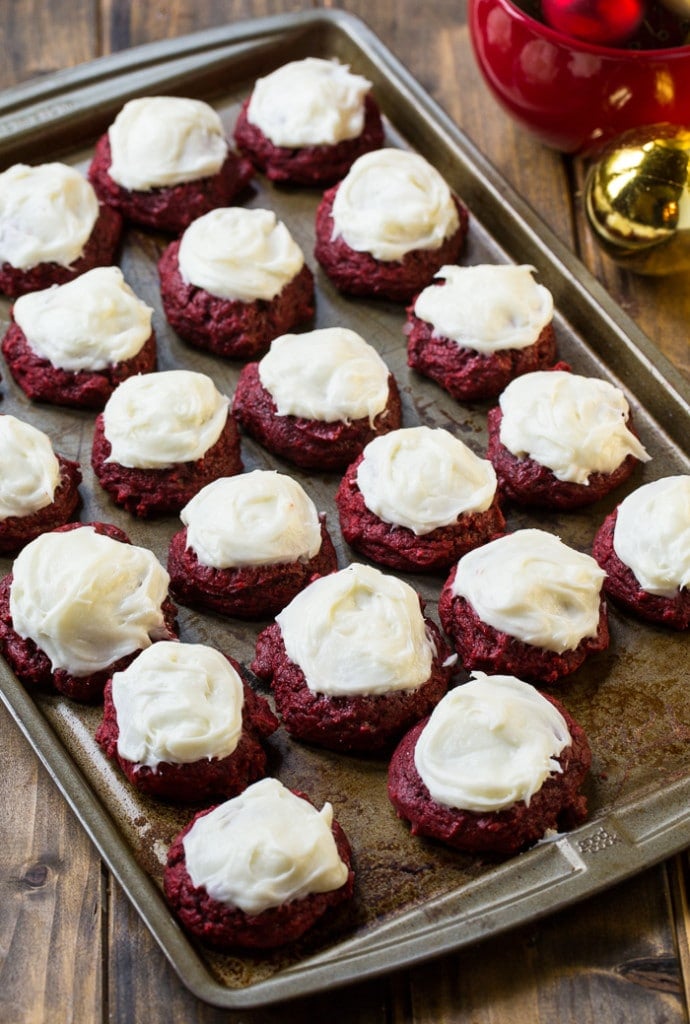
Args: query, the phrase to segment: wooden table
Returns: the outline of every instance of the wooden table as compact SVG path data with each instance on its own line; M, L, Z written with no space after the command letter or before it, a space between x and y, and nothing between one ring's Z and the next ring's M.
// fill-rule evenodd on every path
M119 1022L123 1024L228 1021L245 1024L331 1020L335 1024L438 1024L442 1022L558 1024L562 1022L626 1021L674 1024L687 1021L690 1002L690 950L685 892L689 865L687 853L548 919L414 969L280 1007L251 1012L225 1012L200 1003L179 982L8 714L0 708L2 823L0 827L0 1024ZM600 253L587 229L581 203L582 163L548 151L532 141L501 113L481 82L470 51L464 0L436 0L423 6L414 0L352 1L334 5L362 17L469 136L685 376L689 377L690 279L685 275L654 280L622 273ZM7 86L134 45L255 16L299 10L308 5L288 0L181 0L135 4L119 0L0 1L0 86Z

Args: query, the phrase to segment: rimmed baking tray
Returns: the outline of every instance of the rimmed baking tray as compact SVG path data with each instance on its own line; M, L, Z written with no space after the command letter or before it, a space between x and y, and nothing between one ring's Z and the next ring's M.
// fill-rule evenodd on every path
M560 697L587 730L595 756L588 791L591 815L588 823L497 866L412 838L385 798L386 761L340 756L291 742L281 731L272 741L271 772L309 793L317 803L329 799L352 842L357 873L356 900L299 944L272 956L250 957L215 954L188 940L167 910L159 883L169 840L192 814L189 808L174 810L139 797L104 759L93 739L100 712L53 696L30 696L5 667L0 668L0 695L184 983L206 1002L225 1007L256 1007L417 963L559 908L616 882L686 846L690 838L690 703L687 699L687 637L633 621L611 608L612 645L559 687ZM660 476L688 471L689 388L681 377L503 180L361 20L340 12L318 11L252 21L135 49L7 91L0 99L0 150L3 164L61 158L85 169L94 142L126 99L143 93L198 95L216 104L229 129L255 78L285 61L306 56L336 57L371 79L386 118L389 144L414 148L434 163L471 210L470 238L462 261L531 263L557 300L556 327L561 354L578 372L607 377L626 389L641 436L653 457L620 492L589 510L565 515L508 513L508 527L539 525L585 551L605 514L632 487ZM484 453L486 405L462 405L407 369L400 306L339 297L313 261L313 217L320 193L273 187L259 176L247 205L272 207L288 225L317 275L317 327L345 322L377 347L400 382L405 424L426 423L451 429L479 453ZM114 521L165 562L168 541L180 524L176 517L140 523L111 504L91 475L89 460L94 416L30 403L4 371L2 407L48 431L58 451L81 462L84 474L82 519ZM162 369L181 365L211 374L220 389L232 395L239 367L187 347L165 324L159 300L156 261L167 239L154 233L129 230L120 262L130 285L153 306ZM180 609L181 638L220 646L248 665L261 623L248 625ZM337 478L297 473L243 439L245 468L273 466L296 476L327 515L342 566L354 559L339 535L333 499ZM422 594L433 617L442 579L436 576L407 577ZM8 303L0 311L7 324Z

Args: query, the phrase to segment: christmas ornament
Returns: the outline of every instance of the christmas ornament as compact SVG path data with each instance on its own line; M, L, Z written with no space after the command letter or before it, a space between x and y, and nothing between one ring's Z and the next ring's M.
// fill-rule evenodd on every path
M619 44L632 35L641 24L644 14L644 0L542 0L542 14L545 21L552 27L568 35L597 44Z
M631 130L607 146L590 167L585 184L585 208L588 221L596 239L606 253L620 265L642 274L662 275L690 269L690 128L662 124Z

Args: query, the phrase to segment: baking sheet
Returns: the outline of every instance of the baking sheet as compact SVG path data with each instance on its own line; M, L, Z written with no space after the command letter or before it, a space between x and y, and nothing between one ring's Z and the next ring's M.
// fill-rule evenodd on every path
M0 694L179 975L194 994L220 1007L259 1006L418 962L566 905L679 850L690 839L690 706L686 693L687 637L640 624L611 608L611 646L559 686L559 696L588 732L595 756L588 788L589 822L501 865L488 864L412 837L387 802L385 760L348 757L291 742L282 731L271 741L271 773L309 793L317 804L329 799L352 843L357 877L356 900L288 950L255 958L211 953L182 934L161 897L160 881L168 843L192 813L190 808L171 809L136 794L92 741L101 713L57 697L28 695L4 665L0 666ZM215 103L229 129L256 76L297 56L336 56L370 78L387 120L388 143L415 148L433 162L471 209L471 229L462 263L513 261L532 264L556 297L559 350L577 372L609 378L626 389L639 431L653 459L614 495L589 510L559 515L507 512L509 529L536 524L585 551L604 516L630 489L659 476L688 471L688 388L681 378L501 179L372 33L352 15L327 11L264 19L129 51L7 92L0 100L0 139L4 167L17 160L66 159L85 169L95 140L127 98L147 92L198 95ZM271 207L292 231L316 274L317 328L344 322L374 344L396 376L402 392L404 424L426 423L450 429L480 454L484 454L486 404L462 405L406 368L403 309L392 304L341 297L313 260L313 217L321 193L273 187L260 176L246 206ZM180 524L176 516L141 523L114 506L93 479L89 462L94 415L30 403L3 370L3 408L47 431L58 451L81 462L84 475L82 520L101 519L118 524L165 563L168 541ZM167 326L161 310L155 261L167 239L154 233L129 229L120 261L129 284L154 308L160 368L189 367L210 374L223 392L232 395L240 366L188 348ZM218 645L247 665L262 623L241 623L180 608L181 639ZM340 538L333 500L338 477L299 473L244 438L244 468L275 467L296 476L327 516L342 567L356 558ZM404 577L423 594L433 619L443 576ZM6 301L0 308L3 331L9 314Z

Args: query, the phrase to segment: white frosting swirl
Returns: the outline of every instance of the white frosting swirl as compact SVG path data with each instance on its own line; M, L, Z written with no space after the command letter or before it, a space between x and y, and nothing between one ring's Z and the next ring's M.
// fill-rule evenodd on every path
M361 135L364 122L364 99L372 85L365 77L351 73L348 66L333 60L309 57L288 63L264 77L258 79L252 92L247 110L247 120L257 127L275 146L296 147L334 144Z
M321 525L316 507L299 483L289 476L272 471L257 470L237 476L221 478L203 487L181 511L180 517L187 530L187 546L193 550L200 564L219 569L244 566L270 565L309 560L317 555L321 545Z
M45 262L54 262L65 267L71 266L82 254L85 246L90 237L99 214L98 200L91 184L75 168L59 163L47 163L35 166L17 164L0 174L0 263L6 262L19 269L26 270Z
M68 283L27 294L17 299L13 308L14 319L23 332L33 352L53 365L67 371L96 371L136 356L151 334L153 310L135 295L117 266L92 269Z
M497 482L492 463L478 457L461 441L445 430L420 426L396 430L374 439L365 447L362 461L357 470L356 481L368 509L385 522L405 527L419 536L455 522L462 513L486 511L494 499Z
M553 299L549 290L535 282L532 276L535 268L528 266L496 265L477 265L473 266L443 266L435 277L445 281L442 285L433 284L424 289L417 298L414 309L416 316L432 325L433 335L454 340L459 346L483 353L512 349L521 349L534 344L553 316Z
M415 746L414 759L417 770L435 802L451 807L481 813L501 811L522 800L527 804L551 774L563 771L557 758L572 741L566 722L561 713L532 686L512 676L489 676L477 672L469 682L450 691L434 709Z
M539 529L523 529L499 538L469 552L459 560L451 589L453 594L467 600L481 620L494 628L526 643L559 653L576 648L584 638L597 636L600 610L600 593L605 574L593 558L570 548L553 535Z
M348 877L348 868L341 859L331 830L333 819L332 806L326 802L320 812L305 800L292 793L275 778L265 778L247 788L244 792L197 819L183 840L186 866L193 885L204 888L213 899L238 908L251 916L267 909L317 893L330 892L344 885Z
M112 448L107 460L128 467L146 469L166 469L177 463L191 462L201 458L218 440L227 420L229 399L218 392L211 378L202 373L185 370L170 370L131 377L122 382L111 395L103 411L104 433Z
M53 670L62 668L78 678L102 670L122 657L149 646L152 641L163 637L166 633L162 605L168 594L169 575L150 551L97 533L91 526L86 525L69 531L45 533L27 545L14 561L9 605L14 629L21 637L31 639L49 657Z
M629 567L644 590L651 594L669 598L677 596L679 589L690 588L690 475L678 475L657 480L640 487L625 498L618 508L612 546L620 560Z
M0 521L15 516L27 516L51 504L60 480L60 466L48 436L30 424L6 414L0 416Z
M459 228L459 217L450 189L436 169L418 154L402 150L386 148L368 153L357 159L338 187L332 206L333 238L342 237L351 249L370 253L375 258L382 261L400 261L410 250L435 250Z
M503 445L518 458L528 456L553 472L557 479L587 485L592 473L612 473L629 454L644 462L650 458L639 439L628 429L629 408L626 398L619 389L605 380L584 377L565 371L537 371L515 378L504 390L499 399L502 416L500 438Z
M108 130L111 153L111 163L108 172L113 181L129 190L147 191L159 187L167 187L214 175L219 171L227 156L228 146L220 117L207 103L196 99L164 96L136 98L125 103Z
M371 423L384 409L389 397L389 369L374 348L350 328L334 327L315 330L298 335L287 334L273 340L268 353L260 360L258 372L261 384L271 394L280 416L291 415L328 422L347 421L368 417Z
M409 585L370 566L354 563L341 571L317 579L293 599L276 617L288 657L301 668L308 686L313 692L335 696L375 694L417 689L429 679L436 647L428 635L418 596Z
M140 653L125 671L115 673L112 678L112 693L119 733L117 747L119 755L131 762L155 769L161 762L187 764L206 759L229 757L235 750L242 732L243 684L238 673L222 653L203 644L189 644L172 641L159 641Z
M273 299L301 271L304 264L304 255L283 222L278 220L274 212L266 209L247 209L239 207L216 208L193 221L182 235L178 256L180 274L185 282L226 300L248 302Z

